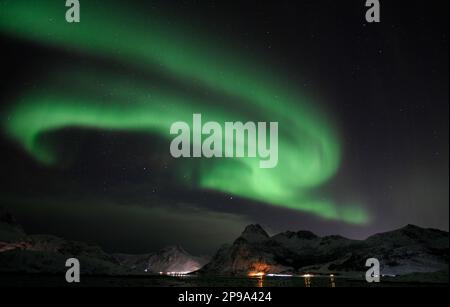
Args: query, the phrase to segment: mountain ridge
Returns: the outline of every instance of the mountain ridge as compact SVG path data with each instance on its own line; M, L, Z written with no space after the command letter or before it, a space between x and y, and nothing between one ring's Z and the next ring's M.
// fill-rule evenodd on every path
M398 229L382 233L378 233L368 237L364 240L349 239L342 236L334 235L321 237L309 231L288 231L262 238L260 234L265 232L261 226L256 224L247 226L242 234L230 245L221 247L209 263L199 271L199 274L214 275L247 275L256 272L278 274L290 274L303 273L312 271L325 274L334 273L339 273L357 274L366 271L365 261L370 258L376 258L380 260L382 273L390 275L403 275L413 273L424 273L448 270L449 240L448 232L430 228L423 228L410 224ZM254 234L249 234L249 230L254 230Z
M410 224L398 229L372 235L363 240L356 240L337 235L319 236L308 230L286 231L271 236L258 224L249 224L231 244L224 244L219 248L211 259L191 255L180 245L169 246L155 252L137 255L117 253L113 254L107 253L95 244L73 241L50 235L27 235L12 215L0 208L0 271L5 272L59 273L66 271L65 260L70 257L78 257L82 263L82 272L88 274L126 275L131 274L155 274L171 272L185 273L192 272L202 275L218 275L245 276L255 272L270 274L300 274L310 272L329 274L360 274L366 271L365 262L368 258L378 258L381 264L382 274L393 275L401 275L442 271L448 272L449 244L449 232L431 228L424 228Z
M65 260L74 257L80 260L80 269L82 274L95 275L130 275L165 272L188 272L197 270L206 263L207 259L190 255L180 245L168 246L156 252L138 255L118 254L112 254L105 252L99 245L77 241L69 240L53 235L27 234L11 214L4 209L0 208L0 272L11 273L43 273L58 274L66 271Z

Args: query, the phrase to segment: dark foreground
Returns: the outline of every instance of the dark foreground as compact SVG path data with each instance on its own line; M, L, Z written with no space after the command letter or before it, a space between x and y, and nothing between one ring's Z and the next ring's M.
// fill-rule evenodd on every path
M390 278L385 278L380 284L369 284L363 280L341 278L317 277L310 278L298 277L291 277L287 278L281 277L250 278L244 277L209 277L187 276L178 277L164 276L82 276L80 284L70 284L65 281L64 275L21 274L2 274L0 276L0 287L58 287L71 286L94 287L448 287L448 283L442 282L407 282Z

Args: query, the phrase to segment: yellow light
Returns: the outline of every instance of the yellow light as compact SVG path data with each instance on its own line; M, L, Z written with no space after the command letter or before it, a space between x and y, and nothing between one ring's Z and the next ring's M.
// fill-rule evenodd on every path
M263 272L250 272L248 275L248 276L253 277L264 277L266 274Z

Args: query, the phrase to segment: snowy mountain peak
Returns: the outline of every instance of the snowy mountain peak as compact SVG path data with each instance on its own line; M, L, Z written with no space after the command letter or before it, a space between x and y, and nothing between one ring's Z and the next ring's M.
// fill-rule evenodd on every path
M248 225L242 233L240 237L250 242L254 242L269 239L269 235L267 233L259 224L251 224L253 225Z
M178 253L185 254L189 254L179 245L172 245L174 246L169 246L164 248L159 252L161 253L165 253L178 254Z
M299 231L295 232L291 231L287 231L278 235L279 236L284 237L288 239L299 239L310 240L318 238L319 237L312 232L310 231Z
M365 240L352 240L336 235L327 236L321 238L309 231L291 232L285 232L271 237L258 225L249 225L241 236L230 246L220 249L209 263L201 269L200 274L223 275L246 275L258 268L264 267L263 272L277 274L298 274L311 270L325 274L333 273L350 274L358 275L366 270L365 264L367 259L375 257L380 260L382 274L395 275L404 275L414 273L431 273L448 270L448 251L449 247L448 232L431 229L426 229L411 225L392 231L374 235Z

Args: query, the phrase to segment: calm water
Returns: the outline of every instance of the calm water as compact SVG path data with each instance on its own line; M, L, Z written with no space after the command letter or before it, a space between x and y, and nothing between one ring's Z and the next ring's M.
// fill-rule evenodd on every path
M186 276L181 277L159 276L129 276L111 277L89 276L82 276L79 286L98 287L356 287L379 286L426 286L426 284L413 284L392 282L375 285L367 283L361 280L353 280L336 277L314 277L310 278L300 277L275 277L253 278L208 277ZM65 286L70 285L65 282L64 275L46 275L0 274L0 286Z

